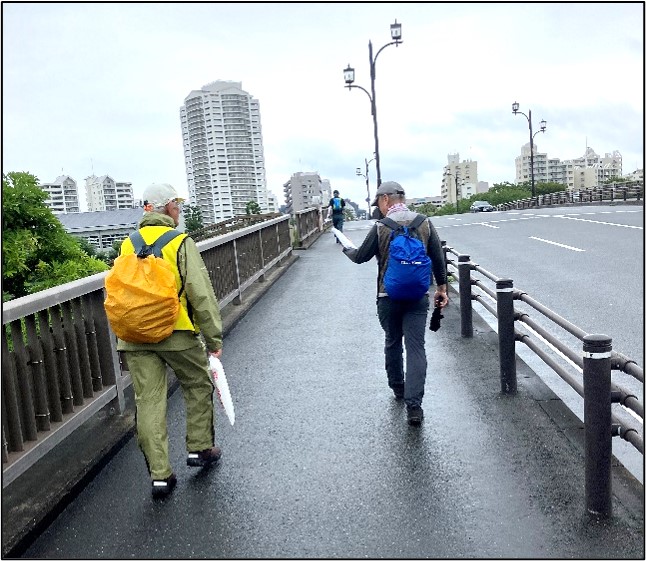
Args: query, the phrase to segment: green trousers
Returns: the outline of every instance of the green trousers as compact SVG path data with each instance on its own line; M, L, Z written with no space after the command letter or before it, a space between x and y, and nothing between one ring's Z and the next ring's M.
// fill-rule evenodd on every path
M167 413L167 365L175 372L183 394L186 410L186 447L188 452L202 451L214 446L214 418L213 397L214 387L209 368L205 349L202 344L182 351L126 351L126 359L134 386L136 406L136 423L138 443L145 457L151 477L156 480L168 478L172 473L168 452Z

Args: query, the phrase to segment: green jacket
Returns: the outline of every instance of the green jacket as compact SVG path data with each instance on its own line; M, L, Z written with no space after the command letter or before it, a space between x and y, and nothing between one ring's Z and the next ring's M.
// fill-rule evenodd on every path
M222 348L222 323L219 305L216 298L210 278L203 260L194 240L187 236L178 251L178 261L180 274L183 279L187 298L192 308L193 323L199 326L200 332L209 351L214 352ZM117 351L138 351L143 350L180 351L199 345L200 341L197 335L188 331L175 331L167 338L157 343L131 343L118 339ZM175 227L173 219L166 215L153 212L146 212L137 227L152 226L162 226Z

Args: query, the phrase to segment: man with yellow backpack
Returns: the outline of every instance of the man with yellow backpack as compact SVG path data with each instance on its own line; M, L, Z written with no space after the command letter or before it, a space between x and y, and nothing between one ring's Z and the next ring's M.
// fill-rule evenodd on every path
M167 366L173 369L181 386L186 408L186 426L187 466L208 467L220 459L221 449L214 444L213 384L209 370L207 352L218 358L222 355L222 324L219 306L206 267L193 239L176 231L183 201L170 184L152 184L143 193L145 213L134 233L123 241L119 256L106 278L106 312L118 339L117 350L124 352L135 390L137 437L152 479L152 494L154 498L168 496L178 482L169 461L166 413L167 405ZM142 295L149 292L149 301ZM155 286L144 286L152 282Z

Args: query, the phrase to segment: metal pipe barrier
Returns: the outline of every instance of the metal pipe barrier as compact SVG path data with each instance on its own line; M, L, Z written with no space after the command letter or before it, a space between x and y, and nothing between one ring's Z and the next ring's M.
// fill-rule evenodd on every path
M104 407L109 406L111 413L123 413L125 409L124 391L131 383L129 372L116 350L116 338L108 323L103 305L105 273L95 275L4 303L2 315L2 440L3 488ZM291 255L292 247L288 214L255 223L217 237L197 242L221 308L242 302L247 289L257 281L262 282L268 272Z
M569 204L614 202L619 201L625 202L630 201L641 202L644 197L644 186L643 181L633 181L635 182L616 183L601 185L586 189L562 191L495 205L496 210L515 210L548 206L556 206Z
M643 455L644 451L643 434L644 405L636 395L611 379L611 370L618 370L631 376L643 384L643 369L635 361L612 349L610 336L602 335L591 335L537 301L524 292L513 287L513 280L500 278L472 262L470 255L462 254L442 242L448 274L457 278L460 298L461 337L472 337L472 302L478 302L497 319L500 360L500 374L501 394L516 394L516 364L515 341L523 343L583 398L584 406L586 481L586 507L589 513L601 516L611 516L609 458L612 454L612 437L617 436L628 442ZM576 351L531 318L527 312L515 309L514 301L523 302L551 322L582 342L582 350ZM529 328L530 334L515 329L516 322ZM483 278L496 284L495 291L484 284ZM482 278L472 278L472 272L478 273ZM566 367L555 358L565 359Z

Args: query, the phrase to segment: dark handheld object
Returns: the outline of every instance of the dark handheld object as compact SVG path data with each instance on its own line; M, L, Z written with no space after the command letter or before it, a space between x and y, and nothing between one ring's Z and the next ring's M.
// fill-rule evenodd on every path
M441 307L435 307L431 317L429 328L432 331L438 331L440 328L440 321L444 317L441 313Z

